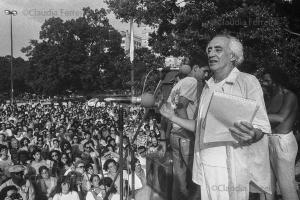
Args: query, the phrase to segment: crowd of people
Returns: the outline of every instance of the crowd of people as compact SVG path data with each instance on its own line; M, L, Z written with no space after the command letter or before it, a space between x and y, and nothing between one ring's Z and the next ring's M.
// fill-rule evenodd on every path
M120 105L114 103L110 104L103 103L96 107L89 106L85 103L63 102L65 103L40 103L36 104L30 103L16 105L1 104L0 111L0 200L18 199L22 198L23 200L46 199L60 200L69 198L82 200L109 199L118 199L121 191L119 187L120 177L118 173L120 138L118 116ZM133 191L130 186L131 178L131 166L135 166L135 189L143 188L146 178L146 153L154 153L159 147L159 138L160 134L156 120L150 116L142 125L137 135L137 139L132 143L132 139L136 133L137 128L145 112L142 107L131 106L124 106L123 155L125 162L123 166L124 186L122 193L127 196ZM135 157L129 156L133 150Z

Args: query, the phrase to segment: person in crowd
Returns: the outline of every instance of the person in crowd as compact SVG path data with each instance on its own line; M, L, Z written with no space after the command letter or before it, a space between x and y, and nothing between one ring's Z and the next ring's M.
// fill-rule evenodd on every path
M198 199L200 195L200 189L192 182L191 171L192 173L193 151L195 138L193 132L186 131L176 124L171 123L167 132L171 129L170 140L170 144L172 151L173 161L173 176L172 197L174 200L187 198L192 199ZM177 116L184 119L194 119L197 111L199 100L202 90L205 78L207 78L209 69L206 62L196 56L195 56L190 59L185 58L186 63L182 63L181 68L186 68L190 71L185 78L183 78L175 84L171 91L170 95L167 102L171 104ZM149 150L157 151L156 148L158 148L156 137L152 137L152 146ZM169 136L169 133L165 134Z
M1 128L0 133L3 134L5 135L3 136L9 137L13 136L12 135L11 131L8 130L5 123L3 121L1 124Z
M61 171L60 166L61 168L60 161L61 163L60 159L61 155L60 151L56 150L52 150L49 154L50 155L49 160L52 161L53 165L52 163L51 173L50 173L51 175L56 177L60 175L60 169Z
M49 151L49 147L44 141L44 137L42 135L38 135L40 136L37 136L37 142L35 146L39 149L40 149L42 157L46 158L48 155Z
M29 145L34 145L36 142L36 138L33 134L33 129L32 128L28 128L26 134L25 133L24 137L28 138L30 142Z
M44 160L41 154L41 150L39 149L35 149L32 153L33 160L32 161L30 164L31 169L33 170L32 173L34 175L38 175L39 169L41 166L45 166L50 167L51 165L51 161L49 160Z
M68 155L66 153L62 153L60 159L60 164L59 162L60 168L60 173L58 174L62 175L66 175L68 172L72 171L72 162Z
M111 178L107 177L105 177L102 179L97 175L93 175L90 180L90 181L92 184L92 186L88 193L87 192L86 200L119 200L121 195L117 194L117 189L113 186L112 188L111 185L113 180Z
M7 186L3 188L0 192L0 200L22 200L22 196L18 193L18 190L16 186L12 185L8 186Z
M74 134L72 138L71 147L72 145L72 152L74 152L74 154L79 154L80 153L79 144L80 146L80 141L78 135Z
M79 196L76 190L72 187L70 177L66 176L62 176L59 180L57 185L55 189L55 193L53 197L53 200L80 200Z
M64 153L66 153L73 163L74 160L75 155L76 156L75 152L72 151L72 148L68 147L64 150Z
M17 158L17 164L27 166L30 162L31 161L30 156L28 151L27 151L22 150L18 152L17 156L18 160Z
M37 190L36 191L36 195L37 199L46 200L51 199L53 198L49 196L53 193L57 184L57 178L53 177L50 176L49 172L49 168L45 166L41 166L39 169L39 178L37 179L36 186Z
M4 188L8 186L15 186L22 197L23 200L35 200L35 191L33 186L32 183L24 178L24 172L26 168L22 165L14 165L9 168L10 176L11 174L11 179L10 179L3 183L0 187L0 191Z
M8 171L9 167L13 165L13 164L9 156L8 155L8 147L6 145L2 145L1 143L0 148L0 169L2 173L0 179L1 183L2 182L7 179L7 178L11 176L10 175Z
M24 150L25 151L29 151L29 147L30 141L27 137L23 137L20 141L20 146L19 151Z
M115 177L118 176L116 179L115 183L116 187L117 190L120 195L120 187L119 189L120 183L120 178L118 174L117 173L118 169L118 165L116 161L113 159L109 159L107 160L106 160L103 166L103 169L108 173L104 176L106 176L112 179L113 180L115 180Z
M82 154L81 155L82 160L85 161L86 164L91 163L95 164L95 165L98 169L98 161L97 159L100 155L93 144L95 144L91 141L84 143L84 150Z
M297 155L298 147L296 139L293 132L293 127L297 117L298 111L298 99L294 92L289 89L288 82L288 78L285 72L277 67L273 67L268 70L264 71L262 83L265 93L267 110L272 129L272 134L269 135L269 150L272 169L272 195L268 195L268 199L275 200L276 188L276 182L278 183L280 191L284 200L295 200L299 199L297 192L297 187L295 183L295 160Z
M214 91L249 99L255 100L258 106L258 109L251 123L243 120L235 122L233 126L228 128L228 132L236 141L236 145L221 144L218 146L203 148L199 145L195 145L194 151L193 172L193 181L201 186L201 199L224 200L245 200L249 199L249 186L257 187L262 191L270 193L270 172L271 174L269 159L267 134L271 133L271 129L264 103L263 94L259 81L253 76L249 74L240 72L237 68L243 61L243 46L239 40L234 37L225 34L216 36L210 41L206 49L208 59L209 67L213 74L204 87L201 95L198 113L196 120L178 117L172 108L170 104L162 105L161 114L176 124L190 131L195 132L195 144L200 144L201 141L200 134L204 134L206 121L205 122L206 111L208 110L210 99ZM233 189L217 189L221 184L225 188L235 188Z
M16 138L12 137L10 141L9 150L9 154L13 163L17 163L17 154L19 150L19 142Z
M6 135L4 133L0 133L0 145L3 145L8 146L8 143L6 141Z
M61 139L60 143L60 147L62 152L66 152L67 149L72 149L72 147L70 143L66 140L64 138L60 137Z
M64 175L68 174L80 198L84 198L84 193L90 190L89 178L94 174L98 174L101 178L105 177L100 169L106 159L103 154L105 149L115 156L111 158L118 160L119 157L118 152L119 140L118 129L116 128L118 111L118 105L108 105L104 103L105 107L93 108L89 107L79 102L72 103L71 105L53 105L46 106L42 104L36 104L28 101L24 107L17 104L4 106L0 108L2 113L0 134L4 134L5 138L0 136L0 143L9 146L8 156L14 164L24 166L25 181L28 177L35 187L38 182L43 189L47 188L42 181L42 174L39 173L39 168L43 168L47 167L49 175L59 179ZM137 112L136 120L125 122L131 129L131 133L128 137L132 137L142 117L140 113L141 107L135 106L132 111L128 107L128 115L134 110ZM85 181L87 186L85 186L83 179L81 181L71 178L76 176L81 169L76 168L76 163L84 161L83 177L86 176ZM124 154L130 157L129 139L125 137L124 140L125 149ZM6 176L3 170L0 170L4 183L10 178L10 173L6 172ZM85 138L88 145L82 144L82 152L78 147ZM144 146L148 149L153 144L150 142ZM36 195L40 196L39 191L46 191L39 188ZM42 198L51 198L53 195L41 197ZM70 134L71 138L65 138L66 134ZM19 142L16 137L20 138L22 135L22 139ZM6 157L5 152L0 156ZM6 167L6 171L10 168L11 165ZM77 189L79 184L81 190ZM19 131L20 135L16 135ZM1 161L5 162L3 158Z
M59 139L57 138L53 138L52 140L52 144L50 148L50 151L55 150L60 151L61 153L61 149L59 145Z

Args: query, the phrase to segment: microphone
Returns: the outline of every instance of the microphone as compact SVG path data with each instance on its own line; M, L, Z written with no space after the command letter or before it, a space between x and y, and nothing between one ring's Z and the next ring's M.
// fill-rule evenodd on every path
M140 104L144 107L151 107L155 105L155 100L154 95L148 93L144 93L144 94L138 97L109 97L104 99L104 101L109 102L127 103L132 104Z
M154 69L154 71L163 72L168 73L166 72L175 71L179 71L179 67L162 67L164 68L160 68Z
M191 72L191 67L188 65L182 65L178 67L170 67L158 68L154 70L157 71L164 73L167 73L171 71L178 71L180 73L187 75Z

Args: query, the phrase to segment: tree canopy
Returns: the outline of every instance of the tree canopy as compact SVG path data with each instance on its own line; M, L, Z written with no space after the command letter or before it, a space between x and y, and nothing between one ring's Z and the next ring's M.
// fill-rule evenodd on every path
M67 90L76 91L83 91L86 93L94 91L103 91L106 89L126 89L127 85L125 84L129 78L129 72L130 64L125 56L124 51L121 47L121 34L110 25L104 9L99 9L93 10L89 8L84 8L82 17L65 21L60 18L50 18L45 21L41 28L40 35L40 40L31 40L29 45L21 50L29 57L30 67L30 72L27 80L32 90L38 93L49 94L60 94Z
M226 33L233 35L240 39L244 45L245 61L240 68L245 71L253 73L259 73L262 69L272 67L279 67L284 69L289 75L291 84L300 90L299 78L300 72L300 54L299 49L300 39L298 35L293 33L300 31L299 22L300 17L297 11L300 8L299 1L289 1L269 0L265 1L235 0L231 1L227 0L214 0L210 1L206 0L159 0L155 1L149 0L106 0L109 9L113 11L116 16L126 22L132 18L136 22L140 24L144 24L157 28L152 34L149 43L154 52L164 56L175 55L201 56L205 55L205 48L209 40L217 34Z

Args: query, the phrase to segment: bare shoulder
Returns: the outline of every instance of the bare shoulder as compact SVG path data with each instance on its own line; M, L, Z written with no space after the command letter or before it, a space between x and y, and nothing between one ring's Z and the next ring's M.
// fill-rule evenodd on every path
M296 101L296 103L298 99L295 93L287 89L283 89L284 94L287 99L287 100L292 101Z

